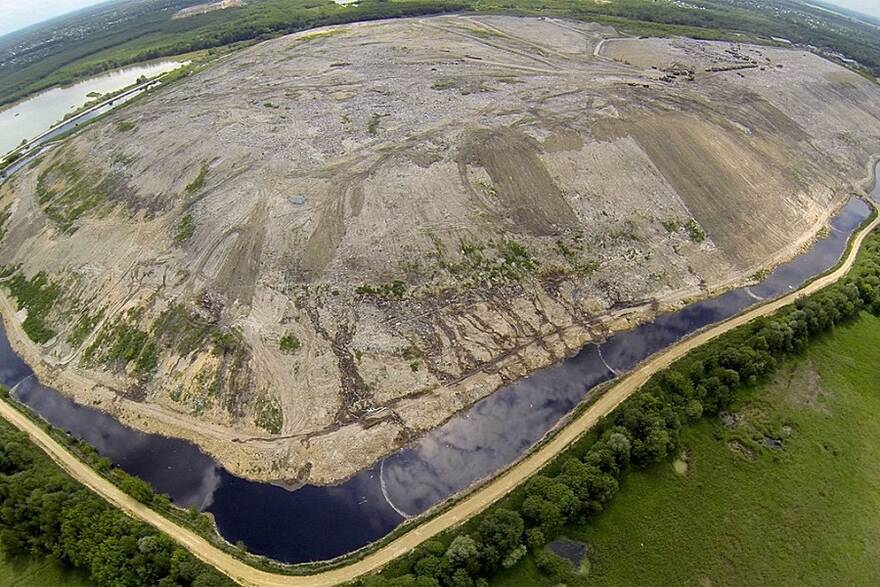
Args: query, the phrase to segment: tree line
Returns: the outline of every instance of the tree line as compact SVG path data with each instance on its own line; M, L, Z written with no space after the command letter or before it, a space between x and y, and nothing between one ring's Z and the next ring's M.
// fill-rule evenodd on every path
M394 562L382 575L362 578L353 583L358 587L483 587L500 570L514 566L530 552L539 570L562 581L572 570L569 563L543 548L570 523L586 523L602 511L616 494L622 477L630 470L651 466L676 454L681 428L701 418L715 416L729 407L739 390L767 378L785 358L802 352L809 342L865 311L880 316L880 232L868 236L856 265L844 281L798 301L793 306L773 316L758 319L703 346L651 378L645 386L541 472L505 500L460 528L427 542L412 553ZM22 433L0 419L0 546L7 556L42 556L85 571L98 586L212 586L232 583L147 524L133 520L66 475ZM157 496L145 482L110 468L109 462L81 447L85 459L138 499L162 510L170 507L165 496Z
M486 587L491 577L531 553L539 570L551 577L563 580L573 572L570 563L543 548L570 523L585 524L604 509L617 492L621 479L629 470L646 468L676 454L681 428L704 417L715 417L730 406L739 390L765 379L787 357L802 353L810 341L867 311L880 316L880 232L868 236L856 266L842 282L800 300L781 313L753 321L701 347L653 377L640 390L546 468L500 504L459 529L425 543L412 554L393 563L383 574L354 581L356 587Z
M149 525L134 520L64 473L22 433L0 418L0 547L6 557L31 556L54 559L66 567L82 569L97 586L117 587L217 587L234 585L228 579L198 560L182 547ZM153 496L152 490L141 480L140 485L127 488L145 501Z

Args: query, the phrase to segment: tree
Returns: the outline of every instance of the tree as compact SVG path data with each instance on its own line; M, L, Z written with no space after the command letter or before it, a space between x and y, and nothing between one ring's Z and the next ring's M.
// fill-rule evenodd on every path
M528 551L527 547L522 544L509 553L502 561L502 567L506 569L512 568L515 564L525 556Z
M450 563L447 558L438 556L433 554L428 554L417 561L414 567L415 573L419 576L431 577L440 581L448 575L450 570Z
M476 541L470 536L466 534L462 534L455 537L446 551L445 555L453 567L462 568L471 574L475 574L479 568L480 549Z
M52 557L66 565L82 569L89 573L91 582L99 587L112 585L145 586L197 585L201 587L211 587L231 584L228 580L202 564L151 527L128 517L64 474L22 434L9 428L7 424L0 422L0 478L0 540L7 555L23 554ZM10 444L17 446L15 452L8 449Z
M455 570L450 578L449 583L449 587L474 587L474 581L468 572L463 567Z
M477 529L476 533L480 543L484 562L489 570L494 570L507 554L520 545L525 525L523 519L518 513L504 508L497 508L486 514Z
M631 442L629 438L626 434L626 430L622 428L615 428L608 436L607 441L607 445L612 452L619 469L623 469L629 464L631 456Z

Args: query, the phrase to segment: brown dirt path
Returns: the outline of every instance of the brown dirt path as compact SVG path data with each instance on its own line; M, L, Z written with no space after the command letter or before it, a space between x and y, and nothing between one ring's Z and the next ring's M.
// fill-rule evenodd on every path
M690 337L652 357L615 385L583 413L568 424L546 443L493 480L464 498L447 510L428 520L362 558L342 567L306 576L288 576L256 569L214 546L191 530L180 526L132 498L77 458L47 434L42 428L5 401L0 401L0 415L25 433L58 464L73 477L133 517L148 523L173 538L199 558L243 585L268 587L295 586L315 587L336 585L373 572L432 537L469 519L506 495L549 462L592 426L635 392L654 374L701 345L756 318L769 315L792 303L799 297L813 293L836 282L848 273L854 262L866 235L880 224L879 216L855 236L846 259L838 268L795 292L753 309Z

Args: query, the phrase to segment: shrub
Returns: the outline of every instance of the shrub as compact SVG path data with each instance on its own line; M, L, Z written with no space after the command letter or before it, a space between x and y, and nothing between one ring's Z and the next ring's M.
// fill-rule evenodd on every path
M564 579L572 575L574 570L570 561L559 556L545 549L534 554L534 562L539 571L545 575L553 579Z
M280 339L279 344L280 350L286 353L291 354L295 352L301 348L301 343L294 333L287 333Z
M193 180L193 181L186 185L185 191L188 195L192 195L199 191L204 185L208 170L208 166L206 164L202 164L197 175Z
M195 222L191 213L186 213L179 221L177 225L174 239L176 242L181 243L187 241L193 236L195 229Z

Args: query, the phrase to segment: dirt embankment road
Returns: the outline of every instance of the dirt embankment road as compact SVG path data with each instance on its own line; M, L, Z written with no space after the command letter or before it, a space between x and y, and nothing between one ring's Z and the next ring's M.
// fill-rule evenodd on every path
M0 400L0 415L25 433L69 474L130 515L148 523L172 537L198 557L243 585L267 587L282 586L305 586L314 587L335 585L375 571L433 536L470 518L506 495L526 479L538 471L586 431L634 393L654 374L701 345L733 329L760 317L769 315L792 303L799 297L813 293L836 282L849 272L867 234L880 224L880 215L857 234L845 260L838 268L797 291L751 310L699 333L654 356L621 380L583 413L559 431L552 439L492 481L463 499L448 510L421 524L361 559L343 567L307 576L287 576L256 569L224 552L190 530L178 525L130 497L77 458L49 436L46 432L7 402Z

